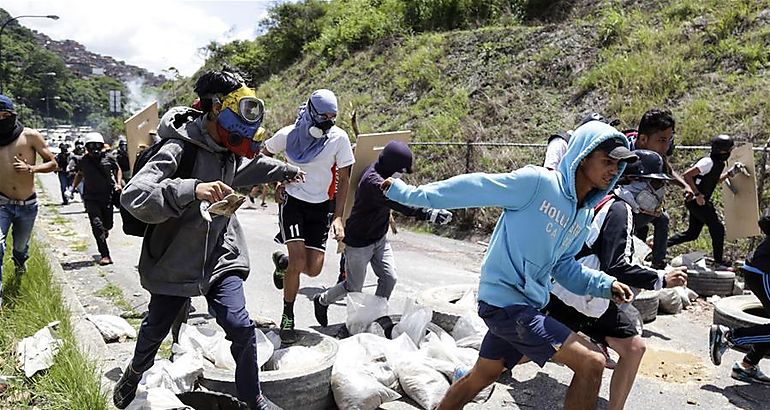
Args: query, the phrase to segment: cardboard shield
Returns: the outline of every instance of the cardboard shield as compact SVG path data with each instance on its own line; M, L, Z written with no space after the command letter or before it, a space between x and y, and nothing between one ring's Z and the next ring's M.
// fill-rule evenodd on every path
M730 241L741 238L762 235L757 223L759 216L759 211L754 159L751 144L745 143L736 146L732 152L726 168L729 169L737 162L744 164L749 172L749 177L739 171L734 177L729 179L729 187L726 181L722 185L726 234L726 240Z
M130 165L132 172L137 154L139 145L143 144L149 147L154 142L149 135L150 131L155 131L159 126L158 106L157 102L153 101L143 109L124 121L125 132L127 141L127 147Z

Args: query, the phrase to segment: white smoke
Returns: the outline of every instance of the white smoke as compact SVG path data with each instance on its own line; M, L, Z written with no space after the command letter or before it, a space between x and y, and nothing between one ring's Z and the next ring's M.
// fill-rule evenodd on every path
M143 77L135 77L124 83L126 87L128 95L126 97L127 102L124 107L125 110L132 115L136 113L154 101L160 102L160 96L155 92L150 92L144 87L145 81Z

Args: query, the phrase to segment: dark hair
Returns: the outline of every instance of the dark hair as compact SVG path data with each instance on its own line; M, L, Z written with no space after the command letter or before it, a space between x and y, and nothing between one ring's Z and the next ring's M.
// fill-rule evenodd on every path
M640 134L648 135L671 128L675 131L675 120L670 110L664 109L653 108L644 113L639 123L638 132Z
M758 221L758 224L762 232L766 235L770 235L770 216L764 215L766 216L762 216Z
M214 98L219 98L240 88L243 83L243 79L236 73L225 69L214 71L209 71L200 76L196 82L194 90L199 97L201 102L201 109L205 112L211 112Z

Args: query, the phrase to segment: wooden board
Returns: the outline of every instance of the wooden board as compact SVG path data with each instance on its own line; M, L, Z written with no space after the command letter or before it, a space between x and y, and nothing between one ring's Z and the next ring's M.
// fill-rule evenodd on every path
M355 193L362 174L364 170L377 160L381 151L387 143L394 140L398 140L407 143L411 141L412 131L397 131L392 132L365 134L358 135L354 154L355 162L352 168L345 206L343 221L346 221L350 214L355 198ZM341 252L344 248L342 243L339 242L337 252Z
M751 144L740 144L734 148L725 170L730 169L735 162L742 162L752 175L748 177L740 172L730 180L737 193L734 194L723 182L722 187L726 233L726 241L754 236L758 236L762 234L757 224L759 216L759 211L754 158Z
M149 147L153 142L149 132L157 129L159 124L158 105L156 101L153 101L140 111L124 121L125 132L127 140L127 147L131 170L133 170L134 163L137 155L138 147L141 143Z

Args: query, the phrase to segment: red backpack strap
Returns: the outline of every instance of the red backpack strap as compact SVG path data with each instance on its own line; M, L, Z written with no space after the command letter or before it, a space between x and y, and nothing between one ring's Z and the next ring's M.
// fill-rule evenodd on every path
M597 212L608 202L613 198L613 194L608 194L600 200L594 207L594 211Z

